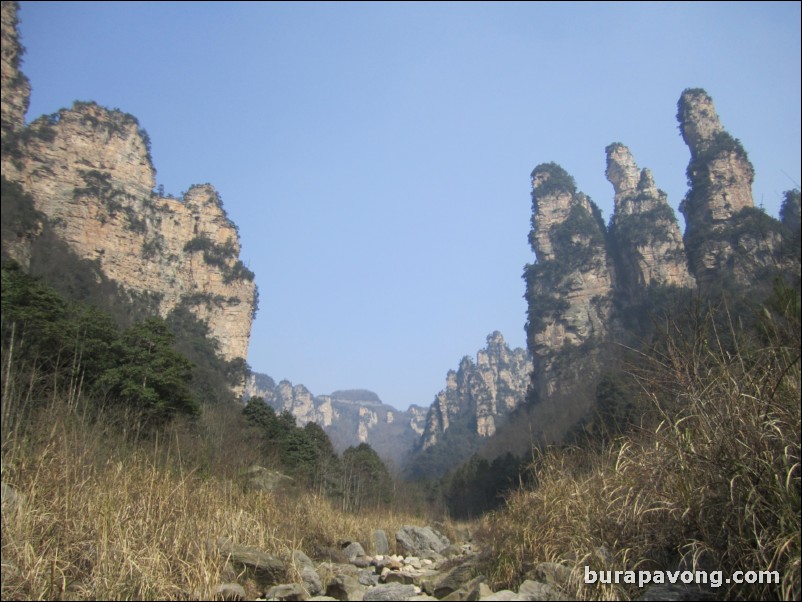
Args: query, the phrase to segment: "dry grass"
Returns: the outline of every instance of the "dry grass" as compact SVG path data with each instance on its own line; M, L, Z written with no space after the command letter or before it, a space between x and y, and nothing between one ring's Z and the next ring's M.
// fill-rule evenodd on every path
M246 493L235 480L185 468L189 465L179 446L186 434L177 429L145 443L128 442L98 421L90 424L66 403L56 399L32 421L34 425L25 434L4 432L2 465L3 481L25 497L22 507L15 511L5 504L2 515L2 599L212 599L216 586L231 579L223 559L206 543L225 536L240 544L254 546L289 561L293 550L300 549L311 555L335 546L341 538L357 539L367 546L371 529L384 528L389 536L404 524L420 520L391 512L362 513L358 516L339 512L325 499L299 492L294 494Z
M716 594L727 599L799 599L802 594L800 575L800 373L798 324L780 334L770 321L769 339L742 345L737 328L730 329L726 346L711 322L690 338L669 335L667 345L638 376L646 393L658 408L671 407L654 428L629 434L602 450L549 450L536 460L537 487L511 495L506 509L486 521L484 534L493 552L492 572L495 585L513 586L534 563L554 560L574 567L571 592L579 599L627 599L640 593L636 586L583 584L584 564L595 570L675 570L679 567L724 571L724 578L736 571L778 571L782 581L779 585L724 585Z

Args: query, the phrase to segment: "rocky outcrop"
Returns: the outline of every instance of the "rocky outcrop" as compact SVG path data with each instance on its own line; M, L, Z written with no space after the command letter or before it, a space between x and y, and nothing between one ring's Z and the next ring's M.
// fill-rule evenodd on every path
M691 269L700 285L752 286L755 282L767 279L767 273L781 267L776 263L782 252L783 237L778 222L754 207L751 187L754 179L754 170L741 143L727 132L721 124L710 96L702 89L686 89L679 99L677 116L683 138L692 155L687 170L689 190L679 207L686 219L685 241Z
M512 350L507 346L501 333L497 331L487 336L487 346L477 353L476 363L468 356L463 358L457 371L449 370L446 379L446 388L437 395L428 412L424 431L421 437L420 447L424 451L441 441L443 434L457 421L463 426L466 422L472 425L469 434L480 438L492 436L496 432L497 424L503 421L510 412L524 401L530 367L529 357L523 349Z
M528 347L533 356L533 394L538 398L547 398L573 379L565 370L570 369L571 374L592 374L591 366L597 342L605 340L609 331L614 278L612 263L607 254L605 227L599 210L587 196L577 190L574 180L564 169L553 163L539 165L532 173L532 229L528 238L537 260L525 268L526 295L529 305L527 332Z
M688 271L684 245L677 220L664 192L656 187L650 170L645 168L640 171L628 147L616 142L607 147L607 166L606 175L615 190L614 213L611 220L609 233L616 262L617 290L631 297L643 292L651 286L672 286L690 288L695 286L695 281Z
M741 143L726 132L721 124L710 96L703 89L686 89L679 100L677 117L679 121L681 134L691 153L691 162L688 168L687 176L692 190L682 209L688 221L718 222L727 220L743 209L754 206L751 188L754 178L754 170Z
M185 307L208 325L210 335L219 341L219 353L225 360L245 359L256 302L254 275L239 259L240 246L237 227L227 216L217 191L209 184L193 186L180 199L154 194L155 170L151 162L148 136L132 115L79 101L70 108L39 118L25 128L21 116L27 103L27 90L17 70L19 51L14 33L14 3L3 3L3 142L2 171L5 179L20 186L32 199L34 208L45 216L50 228L79 258L93 262L104 275L134 295L140 294L156 300L157 310L163 317L178 307ZM24 265L30 256L19 244L3 250Z
M7 135L22 130L24 126L24 119L29 105L30 93L30 84L27 78L20 69L21 60L23 49L19 41L17 31L17 19L18 3L4 0L2 4L2 21L0 33L2 41L2 53L0 59L0 73L2 84L2 90L0 94L0 132L4 142Z
M488 335L486 347L478 352L475 362L470 356L463 357L457 370L449 370L446 377L446 387L437 394L426 415L425 427L405 468L406 475L411 479L438 478L467 460L506 423L511 413L525 402L531 364L531 358L524 349L510 349L498 331Z

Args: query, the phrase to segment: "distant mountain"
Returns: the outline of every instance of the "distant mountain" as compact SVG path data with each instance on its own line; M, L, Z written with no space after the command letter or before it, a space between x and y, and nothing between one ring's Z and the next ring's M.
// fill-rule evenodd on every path
M253 373L246 386L245 397L260 396L277 411L288 411L295 417L298 424L302 426L309 422L315 422L325 430L337 451L341 452L350 447L368 443L389 466L400 467L422 433L426 410L414 405L404 412L383 403L376 393L362 389L336 391L328 395L313 395L303 384L295 385L285 379L276 384L272 378L263 374Z
M364 404L375 403L380 404L382 403L378 395L374 392L362 389L354 389L352 390L339 390L331 393L330 397L344 402L349 401L357 403L366 403Z
M438 477L468 458L484 441L495 433L498 425L503 424L510 412L524 402L531 364L527 351L520 349L510 350L499 331L487 336L487 346L478 352L476 361L466 356L457 370L448 371L446 388L438 394L429 409L414 405L404 412L383 403L376 393L362 389L336 391L328 395L314 395L303 385L294 385L285 379L277 384L268 375L253 373L246 387L245 397L260 396L277 411L290 411L300 426L313 421L325 430L337 451L341 452L349 446L367 443L390 465L414 477Z
M469 356L463 357L457 370L450 370L446 377L446 388L437 394L426 415L425 428L405 468L405 475L415 479L440 477L466 460L484 444L506 421L511 412L524 403L531 370L531 358L524 349L509 349L500 331L488 335L486 347L477 352L476 362Z

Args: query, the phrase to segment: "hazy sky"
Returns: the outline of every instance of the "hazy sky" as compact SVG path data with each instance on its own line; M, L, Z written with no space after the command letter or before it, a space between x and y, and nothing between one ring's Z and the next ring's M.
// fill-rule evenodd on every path
M379 3L189 3L21 2L21 36L27 50L22 67L33 87L28 120L87 99L134 114L150 135L158 185L177 195L195 183L212 182L240 231L243 259L254 272L262 296L247 358L254 370L307 385L315 395L346 388L369 388L393 406L429 405L463 355L474 355L490 332L500 329L511 346L525 346L524 265L534 259L527 242L531 214L530 171L541 162L559 162L610 219L613 191L605 176L605 146L616 140L628 145L640 167L649 167L675 210L685 193L689 153L678 133L675 107L683 88L702 87L712 96L725 128L743 143L756 170L755 201L776 217L783 192L800 183L800 3Z

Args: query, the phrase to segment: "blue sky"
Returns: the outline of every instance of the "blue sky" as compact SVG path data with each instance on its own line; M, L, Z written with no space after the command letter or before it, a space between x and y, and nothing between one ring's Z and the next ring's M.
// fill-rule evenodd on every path
M800 3L330 3L21 2L21 36L27 51L22 65L33 86L29 120L85 99L134 114L150 135L158 185L177 195L195 183L214 183L240 232L243 258L254 272L262 296L247 358L254 370L307 385L315 395L346 388L369 388L395 407L430 403L462 356L475 354L491 331L500 330L512 346L525 346L522 269L534 257L526 241L531 219L529 172L541 162L559 162L610 218L613 192L605 177L605 146L618 140L630 147L640 167L649 167L675 210L686 191L685 169L690 157L677 129L676 104L683 88L702 87L712 96L724 126L743 143L758 174L753 189L756 202L776 217L784 191L800 183Z

